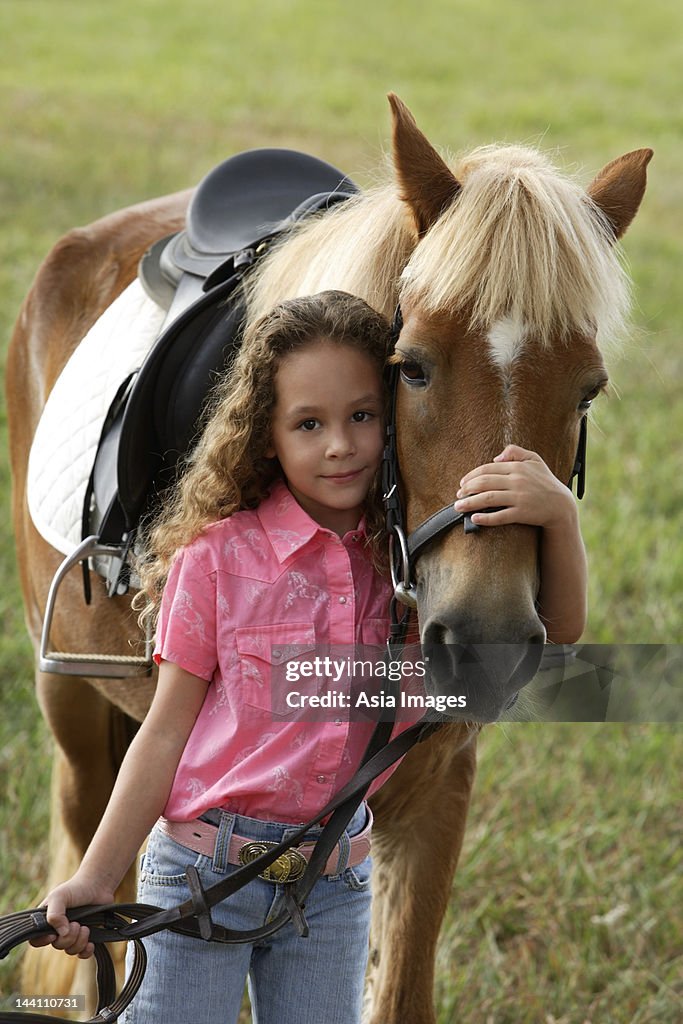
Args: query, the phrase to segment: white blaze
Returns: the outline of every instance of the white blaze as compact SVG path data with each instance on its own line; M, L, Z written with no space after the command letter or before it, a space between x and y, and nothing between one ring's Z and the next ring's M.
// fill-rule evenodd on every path
M493 324L488 334L487 340L491 359L501 373L504 400L505 420L503 432L505 444L517 443L514 436L512 399L513 387L513 365L515 360L521 353L525 342L526 328L523 323L511 317L507 316Z
M526 334L526 328L524 324L508 315L492 325L487 338L491 356L495 364L503 371L508 371L513 361L520 353L524 343Z

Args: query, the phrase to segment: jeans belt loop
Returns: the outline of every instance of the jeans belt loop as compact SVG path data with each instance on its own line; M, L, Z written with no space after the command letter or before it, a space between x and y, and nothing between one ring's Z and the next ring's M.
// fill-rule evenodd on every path
M213 857L212 868L214 872L224 873L227 869L229 862L228 858L230 841L234 830L236 814L221 810L220 815L220 821L218 825Z
M347 831L344 831L338 842L339 855L335 871L335 875L340 875L347 868L349 860L351 847L351 841Z

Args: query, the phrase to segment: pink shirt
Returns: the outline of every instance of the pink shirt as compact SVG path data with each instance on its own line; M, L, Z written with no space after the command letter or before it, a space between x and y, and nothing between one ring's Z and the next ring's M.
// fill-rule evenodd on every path
M212 525L176 557L164 592L157 633L156 660L165 659L210 682L206 697L181 759L164 815L171 820L191 820L210 808L222 806L241 815L267 820L300 823L314 816L355 772L374 726L368 722L334 720L311 722L274 720L271 707L270 670L282 653L278 645L349 644L383 644L387 636L390 586L372 566L362 525L342 538L312 521L282 482L276 482L269 497L254 511L242 511ZM374 781L370 792L374 792L390 775L393 768Z

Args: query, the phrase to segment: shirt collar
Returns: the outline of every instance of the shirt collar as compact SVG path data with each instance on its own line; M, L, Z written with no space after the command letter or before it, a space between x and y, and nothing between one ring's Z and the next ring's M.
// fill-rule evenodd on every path
M271 544L279 563L283 562L318 534L329 537L337 535L317 524L300 505L282 480L276 480L272 487L269 495L258 505L257 513ZM363 516L356 529L349 532L346 537L365 537L365 520Z

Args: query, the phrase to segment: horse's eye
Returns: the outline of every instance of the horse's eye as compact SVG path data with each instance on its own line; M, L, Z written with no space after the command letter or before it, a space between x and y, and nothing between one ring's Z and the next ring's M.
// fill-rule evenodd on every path
M417 362L409 360L404 360L400 365L401 378L409 385L416 386L422 386L426 385L426 379L425 372L422 366Z
M604 385L599 385L594 388L585 395L578 406L579 411L584 413L589 410L594 399L598 397L598 396L604 388Z

